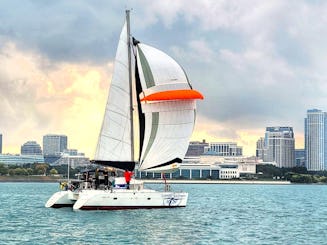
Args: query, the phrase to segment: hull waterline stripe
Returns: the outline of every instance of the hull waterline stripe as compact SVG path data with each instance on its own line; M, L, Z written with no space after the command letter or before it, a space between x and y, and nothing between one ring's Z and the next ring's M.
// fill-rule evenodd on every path
M187 207L185 206L83 206L79 209L84 210L119 210L136 209L151 209L168 208L174 208Z
M56 208L69 207L73 207L74 203L70 204L55 204L50 207L52 208Z

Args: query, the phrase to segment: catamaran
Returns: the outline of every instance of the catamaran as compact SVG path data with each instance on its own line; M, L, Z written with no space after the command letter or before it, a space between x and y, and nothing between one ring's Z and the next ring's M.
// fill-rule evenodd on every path
M126 10L126 19L121 32L115 59L114 69L104 116L93 163L98 165L107 166L123 170L133 171L137 162L139 171L144 171L166 173L177 171L186 153L191 135L194 127L196 112L196 99L203 99L202 94L193 89L183 68L172 58L160 50L140 42L130 35L130 23L129 10ZM124 183L124 177L116 177L115 182L120 188L113 187L108 189L81 188L73 193L59 194L63 191L54 194L45 206L50 207L57 204L54 196L58 196L65 202L73 203L73 210L106 210L152 208L168 208L183 207L187 206L188 192L173 192L165 188L164 192L145 188L141 180L132 179L130 189L122 188L117 183ZM135 144L139 148L137 154L135 150Z

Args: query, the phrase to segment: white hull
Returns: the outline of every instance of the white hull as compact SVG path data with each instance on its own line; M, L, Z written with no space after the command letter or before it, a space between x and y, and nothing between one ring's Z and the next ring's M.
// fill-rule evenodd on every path
M73 192L69 190L65 191L60 191L53 194L49 199L45 205L45 207L50 208L50 207L53 208L70 207L74 207L73 206L76 201L78 197L78 194Z
M185 207L187 203L188 193L182 192L174 193L176 192L161 192L148 189L137 190L117 189L111 190L82 190L79 194L78 199L73 206L73 210L111 210L134 209L166 208Z

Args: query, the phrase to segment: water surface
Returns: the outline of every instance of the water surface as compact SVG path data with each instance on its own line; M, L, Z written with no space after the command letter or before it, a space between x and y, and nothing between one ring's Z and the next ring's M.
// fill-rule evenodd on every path
M327 244L327 185L261 185L187 184L173 185L173 190L183 190L189 192L189 199L187 208L140 210L108 211L74 211L70 208L54 209L45 208L44 204L51 195L58 190L58 183L0 183L0 244L167 244L313 244ZM162 185L151 185L152 188L162 189Z

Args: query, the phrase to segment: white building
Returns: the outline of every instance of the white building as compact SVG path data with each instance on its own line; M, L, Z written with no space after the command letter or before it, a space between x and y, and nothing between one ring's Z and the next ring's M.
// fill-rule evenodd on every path
M248 158L244 157L223 157L212 155L201 155L203 156L196 157L186 158L181 165L179 170L173 173L168 174L164 174L167 179L180 179L178 178L187 179L235 179L239 178L243 174L256 174L256 165L259 163L257 158L253 157ZM136 168L136 176L140 178L161 178L161 173L144 172L138 172Z
M80 166L85 167L89 165L90 163L89 158L84 157L86 156L77 155L73 156L68 155L64 154L66 155L62 155L58 160L51 164L52 165L67 165L69 164L71 168L75 168Z
M210 145L207 147L205 147L205 151L204 154L216 154L220 156L242 156L242 148L241 146L237 146L237 143L233 142L213 142L208 144Z

